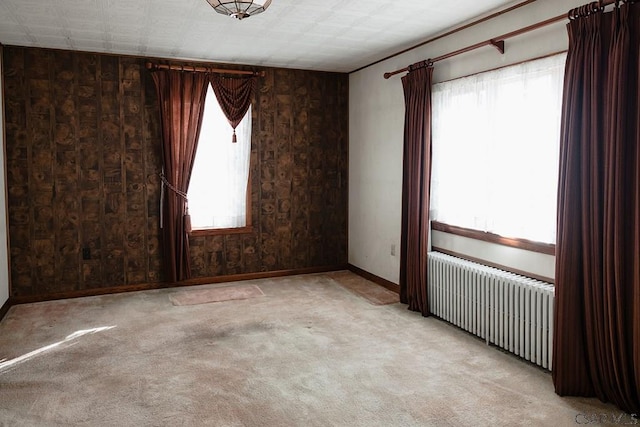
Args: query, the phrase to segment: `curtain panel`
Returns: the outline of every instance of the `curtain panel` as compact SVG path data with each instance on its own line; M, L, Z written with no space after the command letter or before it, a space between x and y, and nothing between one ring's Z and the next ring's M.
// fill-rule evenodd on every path
M409 73L402 78L405 103L405 119L403 165L402 208L402 221L400 259L400 301L408 305L410 310L420 312L424 316L430 316L427 293L427 259L429 231L429 211L431 160L431 96L433 68L429 62L425 61L409 66Z
M626 3L607 13L596 8L594 4L570 12L571 21L568 25L569 47L566 69L562 120L558 201L558 238L556 246L556 303L554 331L553 379L556 391L559 395L596 396L604 402L612 402L630 413L640 413L640 104L640 64L639 60L640 32L640 4Z
M251 104L257 82L256 76L238 78L236 77L226 77L211 73L210 80L211 85L222 110L227 118L233 130L232 142L237 142L235 129L245 116Z
M172 70L158 70L152 72L157 91L160 108L163 163L163 184L161 220L165 268L168 280L174 282L190 278L190 263L188 233L188 211L186 195L188 188L202 122L208 81L208 76L203 73L187 72Z

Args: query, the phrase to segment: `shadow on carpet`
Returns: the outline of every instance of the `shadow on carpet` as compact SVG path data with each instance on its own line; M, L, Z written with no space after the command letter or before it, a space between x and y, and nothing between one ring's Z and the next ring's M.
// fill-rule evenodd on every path
M399 295L396 293L349 271L339 271L326 274L340 285L355 294L364 298L373 305L382 305L393 304L399 302Z

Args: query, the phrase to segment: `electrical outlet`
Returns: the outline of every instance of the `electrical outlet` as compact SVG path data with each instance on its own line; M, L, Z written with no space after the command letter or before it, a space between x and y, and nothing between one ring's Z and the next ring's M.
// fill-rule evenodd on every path
M396 254L396 246L397 245L393 244L391 246L390 254L393 256L397 255Z
M91 254L90 249L89 247L85 247L83 248L82 249L82 259L85 260L90 260L91 258Z

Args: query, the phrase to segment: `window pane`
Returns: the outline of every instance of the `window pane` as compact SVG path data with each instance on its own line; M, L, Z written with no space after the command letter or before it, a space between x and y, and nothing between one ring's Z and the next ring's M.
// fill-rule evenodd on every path
M233 131L219 105L212 88L209 86L206 98L203 122L188 192L190 215L193 229L242 227L246 225L246 195L248 182L251 142L251 107L236 131L238 143L231 143Z
M563 79L565 55L551 57L435 85L433 93L433 124L432 219L454 225L542 242L555 243L557 178Z

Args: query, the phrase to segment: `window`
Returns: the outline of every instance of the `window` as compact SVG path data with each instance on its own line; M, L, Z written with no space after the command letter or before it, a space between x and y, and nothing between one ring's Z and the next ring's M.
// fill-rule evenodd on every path
M560 127L565 54L551 57L434 85L433 94L433 140L431 212L432 219L452 225L545 243L555 243Z
M205 103L204 116L188 192L189 211L193 230L238 228L247 226L248 210L247 200L251 143L251 107L236 130L237 143L232 143L232 129L220 107L211 86L208 87Z

